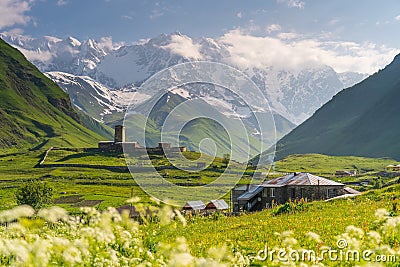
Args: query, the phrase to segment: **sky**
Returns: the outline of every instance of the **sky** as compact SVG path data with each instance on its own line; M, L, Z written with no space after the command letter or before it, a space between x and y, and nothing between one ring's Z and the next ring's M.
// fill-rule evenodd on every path
M106 37L116 43L130 44L141 40L155 37L163 33L180 32L193 38L206 37L217 38L231 44L240 58L249 64L254 60L263 65L265 60L259 60L261 51L278 51L278 53L266 53L265 57L275 57L282 62L285 58L296 57L292 62L308 60L312 58L331 65L339 72L351 70L370 73L387 65L400 50L400 1L396 0L375 1L367 0L338 0L332 1L310 0L253 0L249 1L237 0L174 0L166 1L132 0L0 0L0 31L39 37L47 35L63 38L73 36L81 40L92 38L98 40Z

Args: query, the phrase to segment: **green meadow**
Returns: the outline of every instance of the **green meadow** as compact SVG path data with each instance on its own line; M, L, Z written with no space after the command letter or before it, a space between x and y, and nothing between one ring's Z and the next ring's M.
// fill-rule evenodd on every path
M349 224L365 233L378 230L375 213L379 209L386 209L394 214L394 198L400 195L400 185L387 186L381 189L371 189L371 185L366 185L360 188L365 191L362 195L353 198L305 203L301 210L286 212L276 215L277 207L259 212L230 217L215 213L208 216L200 215L195 216L185 215L186 226L175 219L168 225L160 224L158 219L143 217L140 221L144 223L142 241L145 248L154 253L158 253L162 244L169 240L174 240L178 237L183 237L190 253L195 257L202 257L209 254L209 249L215 247L222 248L245 255L253 266L274 265L253 258L266 247L273 248L288 248L287 241L291 240L293 248L301 248L306 247L317 251L322 247L335 247L339 235L347 234ZM0 210L9 209L16 206L14 191L27 180L36 179L45 181L56 189L53 204L63 208L72 214L80 214L82 207L88 206L104 211L109 207L119 207L127 205L126 200L133 196L141 199L135 206L150 206L163 207L161 203L156 203L140 188L127 170L111 170L104 168L58 167L37 167L47 150L42 149L38 151L4 152L0 155ZM335 157L311 154L312 155L294 155L277 162L268 176L272 178L290 172L297 171L310 172L337 180L362 181L376 177L385 170L385 165L398 163L390 159L376 159L357 157ZM209 167L199 172L187 172L172 167L172 163L163 156L152 156L151 160L161 176L171 183L187 186L196 186L214 181L225 170L223 159L215 158ZM81 164L105 166L126 166L124 155L114 154L105 154L83 149L56 149L49 152L44 164ZM248 183L254 170L243 164L235 163L231 170L245 172L239 183ZM334 177L334 171L355 169L359 172L356 177L342 178ZM395 232L389 244L394 249L399 248L400 244L399 232ZM194 152L185 152L184 157L194 160L199 158L201 154ZM399 177L383 178L383 186L393 183ZM309 239L310 232L317 234L318 243ZM139 157L128 159L134 164L144 159ZM229 193L222 197L230 204ZM175 158L170 160L175 164L179 164ZM353 266L340 263L336 266ZM332 262L325 261L330 267ZM137 175L149 175L145 172ZM175 192L178 200L180 195ZM234 173L232 179L237 178Z

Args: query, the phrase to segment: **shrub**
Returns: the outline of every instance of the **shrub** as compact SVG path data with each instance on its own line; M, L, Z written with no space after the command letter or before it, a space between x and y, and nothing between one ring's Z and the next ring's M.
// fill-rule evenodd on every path
M278 206L277 208L272 211L273 215L278 215L284 213L295 213L295 212L304 210L306 207L306 203L302 198L300 201L296 201L296 200L292 202L292 201L287 202L282 205Z
M35 180L36 181L30 181L25 183L16 191L15 196L19 205L29 205L36 209L38 209L44 206L52 203L52 200L54 189L50 186L47 183Z

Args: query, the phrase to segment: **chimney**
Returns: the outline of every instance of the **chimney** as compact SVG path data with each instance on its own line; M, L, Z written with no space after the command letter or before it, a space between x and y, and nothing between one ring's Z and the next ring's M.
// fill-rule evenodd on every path
M115 128L115 137L114 142L116 143L121 142L125 142L125 127L121 125L116 125Z

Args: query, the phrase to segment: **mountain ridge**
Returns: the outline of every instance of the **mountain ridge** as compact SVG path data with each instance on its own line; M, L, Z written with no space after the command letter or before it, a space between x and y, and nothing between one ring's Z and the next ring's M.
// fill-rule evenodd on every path
M397 55L392 62L383 69L359 83L340 92L318 110L307 120L284 137L277 143L276 159L280 159L290 154L320 153L330 155L347 155L377 157L392 157L400 160L400 147L399 143L400 127L396 124L398 120L396 116L400 111L397 100L400 96L400 55Z
M3 33L1 36L5 37L9 42L31 56L33 62L44 72L55 71L68 73L77 76L88 76L112 91L122 91L126 88L137 88L146 79L157 72L172 65L197 59L207 60L229 64L228 60L231 56L228 45L223 40L204 37L194 39L179 33L163 34L139 43L114 47L109 44L94 41L90 39L82 42L74 38L61 39L52 37L38 38L31 38L20 36L11 36ZM269 66L246 69L233 65L243 71L252 78L263 91L267 99L272 103L272 107L275 112L297 124L303 121L341 89L358 82L364 78L365 74L350 73L340 74L335 72L332 68L325 66L315 66L311 68L304 68L300 70L301 75L285 69L279 69ZM194 49L182 51L178 49L176 43L183 43ZM67 85L58 84L62 87ZM299 103L299 99L304 102Z
M86 145L94 145L101 137L85 127L82 121L83 115L81 116L75 111L70 103L69 96L60 89L55 83L45 76L16 49L12 47L0 39L0 112L2 119L0 123L0 146L2 149L7 148L20 148L28 146L36 146L45 142L48 146L62 143L73 146Z

